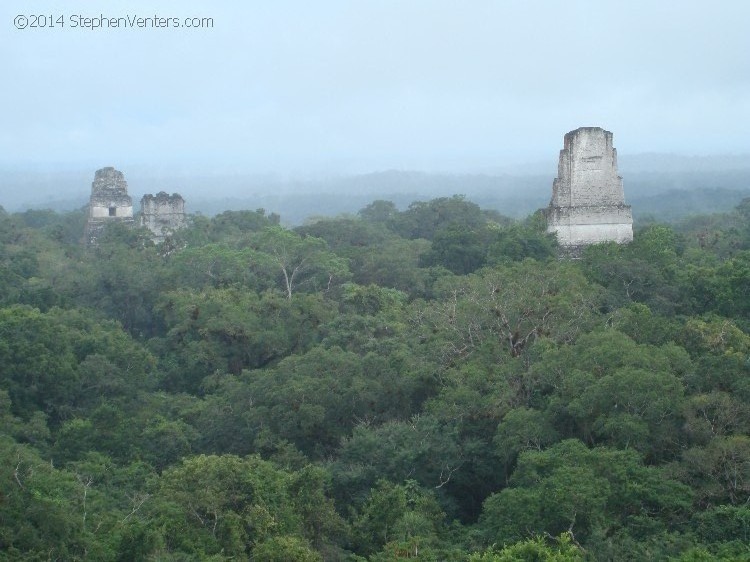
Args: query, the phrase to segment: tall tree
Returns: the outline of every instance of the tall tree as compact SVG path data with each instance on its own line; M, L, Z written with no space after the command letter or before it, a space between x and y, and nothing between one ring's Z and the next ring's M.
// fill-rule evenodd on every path
M324 240L312 237L302 237L295 233L279 227L265 229L253 237L251 243L253 247L267 255L270 264L281 273L283 290L289 300L300 285L309 284L326 291L335 283L343 282L349 275L348 267L345 261L331 252Z

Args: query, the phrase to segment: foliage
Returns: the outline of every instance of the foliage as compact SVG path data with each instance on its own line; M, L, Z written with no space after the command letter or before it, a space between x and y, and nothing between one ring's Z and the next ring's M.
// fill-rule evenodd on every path
M526 561L533 562L537 561L558 562L572 562L585 560L583 551L572 543L570 534L561 534L557 540L558 545L548 545L542 537L537 537L509 545L498 551L490 550L481 554L475 554L469 557L469 562L521 562Z
M479 524L490 541L506 544L521 540L529 533L559 534L564 531L573 532L579 541L585 540L596 528L605 528L608 534L621 527L640 527L643 517L650 517L659 528L668 527L690 507L690 490L684 485L669 479L658 469L644 466L638 454L633 451L604 448L587 449L580 441L568 440L543 451L528 451L521 453L517 467L510 481L511 486L487 499Z
M569 265L556 263L548 266L531 260L520 263L483 270L475 274L447 280L439 286L438 298L419 311L415 321L419 333L431 346L437 345L446 362L465 357L484 347L512 357L517 357L527 352L531 345L540 338L551 338L558 341L573 341L581 331L586 329L596 306L596 288L592 287Z
M353 216L317 219L291 231L263 209L190 217L187 227L157 246L145 230L115 224L105 230L94 248L80 245L85 212L0 212L0 557L4 560L437 560L749 560L750 517L750 232L747 200L727 214L696 217L667 226L653 221L637 232L631 245L601 244L587 248L580 260L561 260L539 214L517 222L457 196L413 203L402 211L389 201L375 201Z

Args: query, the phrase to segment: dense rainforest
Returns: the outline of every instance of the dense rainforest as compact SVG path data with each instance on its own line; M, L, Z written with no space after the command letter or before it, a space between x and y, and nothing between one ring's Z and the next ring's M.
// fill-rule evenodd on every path
M750 560L750 199L727 213L692 217L676 223L640 225L630 245L603 244L588 248L579 260L563 259L538 214L515 221L458 196L414 203L402 211L389 201L374 201L352 216L319 219L290 230L279 225L279 216L261 210L190 216L189 226L157 246L146 231L112 224L91 249L81 246L86 211L0 213L0 560L194 561L201 560L307 561L716 560Z

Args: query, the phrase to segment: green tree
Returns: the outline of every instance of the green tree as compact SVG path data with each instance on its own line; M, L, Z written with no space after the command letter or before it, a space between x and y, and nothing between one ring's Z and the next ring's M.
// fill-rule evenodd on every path
M556 544L551 544L543 538L538 536L509 545L499 550L491 549L484 553L474 553L469 558L469 562L572 562L583 561L585 552L573 543L570 534L563 533L556 540Z
M390 201L380 200L376 200L358 211L358 215L365 221L375 223L387 224L397 216L398 210L395 204Z
M381 479L371 491L354 524L355 539L358 544L357 550L366 554L371 554L384 547L384 554L393 551L397 553L403 551L406 557L417 557L426 550L437 545L437 537L441 530L445 516L433 495L420 489L415 481L410 480L401 485L396 485ZM377 556L372 559L379 560L383 558Z
M107 539L119 513L116 506L106 504L106 497L102 497L94 480L85 475L57 469L29 447L15 444L8 437L0 435L0 469L5 476L0 482L0 490L3 500L0 504L0 543L5 560L47 560L51 558L79 560L88 556L110 561L113 557L113 546Z
M294 536L274 536L259 544L252 551L252 556L254 560L266 562L321 562L323 559L321 555L310 548L304 539Z
M289 486L289 492L293 500L295 512L301 519L301 527L302 533L316 551L326 551L342 543L349 533L348 525L336 512L333 502L326 494L330 484L330 474L321 467L312 465L307 465L295 472Z
M594 245L585 249L581 265L588 279L607 288L607 300L611 309L623 307L633 301L645 304L653 311L672 315L686 305L680 296L678 268L678 258L682 254L683 244L678 235L669 226L653 225L635 233L633 244L622 245L612 242Z
M554 236L546 232L546 221L540 220L539 216L535 215L522 224L514 224L494 230L488 249L488 263L501 263L509 261L521 261L527 258L543 261L557 256L557 244Z
M750 498L750 438L746 435L732 435L714 438L704 447L694 447L684 452L681 464L684 472L683 479L695 489L699 505L710 506L726 503L733 505L746 505Z
M694 375L688 378L689 387L697 392L725 391L743 400L750 400L750 363L746 360L750 350L750 336L738 327L734 321L721 317L710 316L703 318L689 318L677 336L677 341L690 353L696 366Z
M146 229L132 229L123 224L116 223L106 226L96 245L88 250L83 261L58 280L59 285L73 300L77 305L95 310L109 318L118 320L126 331L137 338L147 338L157 334L160 327L153 314L161 287L168 285L163 258L151 240L151 233Z
M0 310L0 383L9 393L15 414L26 419L39 409L49 417L51 425L55 425L75 414L88 411L103 400L114 398L132 398L139 390L138 385L145 389L153 386L153 357L148 354L113 322L98 322L78 311L54 309L47 313L25 306L18 305Z
M486 257L486 232L475 230L471 230L461 224L450 224L434 234L431 250L422 256L423 264L429 266L440 265L458 275L465 275L478 269L484 264Z
M692 395L685 403L685 429L694 444L705 445L713 438L730 435L746 435L750 430L750 408L744 403L728 393L720 391L714 391L709 393Z
M199 293L186 290L179 290L163 294L157 308L168 330L165 338L151 341L151 346L160 356L165 375L165 387L175 390L197 391L202 380L216 371L238 375L244 368L258 368L280 359L293 352L304 352L318 336L316 328L336 312L325 306L322 297L304 294L290 301L275 292L266 292L261 295L237 288L226 289L207 289Z
M508 471L515 461L519 453L528 450L535 450L540 451L558 440L559 435L548 415L540 411L524 407L520 407L509 411L502 419L497 428L493 442L497 449L497 453L506 468L506 480L509 475Z
M254 211L245 210L235 211L225 211L213 217L210 221L210 238L215 241L222 240L236 240L249 233L258 232L270 227L278 225L279 221L279 216L273 213L266 215L266 210L261 208Z
M326 349L315 347L303 355L286 357L275 368L246 372L242 377L254 399L252 414L255 424L269 428L274 434L293 443L305 454L322 459L336 450L342 438L348 436L354 426L376 419L396 417L399 408L409 397L393 400L399 387L389 388L391 384L401 384L388 364L369 354L364 357L336 348Z
M557 444L543 451L527 451L520 454L517 467L510 480L511 487L489 497L485 502L480 525L488 541L509 544L523 539L530 535L546 533L556 535L564 531L572 532L579 542L584 543L594 530L604 528L607 533L623 527L648 525L653 529L660 531L669 526L677 516L683 516L690 504L691 495L688 487L667 478L661 470L643 466L639 455L633 451L619 451L606 448L587 449L580 441L568 440Z
M573 341L581 331L587 327L596 307L597 291L584 280L574 267L563 263L544 265L530 260L508 266L482 270L476 274L448 280L440 287L439 298L423 307L415 320L420 337L427 341L436 341L446 361L468 356L484 346L498 346L512 357L518 357L540 338L550 338L560 341Z
M527 384L537 388L536 400L546 405L558 431L591 443L603 443L624 447L635 447L655 459L673 458L678 454L682 419L684 385L682 381L692 377L694 366L685 350L671 343L660 346L638 344L617 330L598 330L582 336L574 344L543 350L542 357L530 367Z
M349 276L347 263L329 250L325 241L318 238L304 237L280 227L266 228L254 236L251 241L252 247L266 254L270 265L281 273L283 290L289 300L300 285L311 284L317 289L328 290L334 282L339 283Z
M391 221L391 228L402 237L411 239L422 238L432 241L437 233L449 227L453 226L470 230L480 228L487 222L479 206L466 200L463 195L455 195L449 198L445 197L434 199L428 202L415 202L409 205L408 209L394 217Z
M407 421L390 421L377 426L370 424L360 424L353 429L351 438L344 439L332 469L337 506L361 505L371 489L379 480L384 479L394 482L412 479L425 488L439 490L442 499L456 512L460 510L469 513L476 499L473 495L475 490L467 497L466 488L460 487L453 493L454 483L462 471L470 469L473 459L472 443L465 444L460 441L456 425L442 422L427 414L420 414ZM464 445L470 449L464 451Z
M610 444L624 448L632 447L644 452L660 455L670 448L680 417L682 406L683 388L678 378L669 373L632 368L621 368L603 376L585 387L578 396L569 403L567 409L584 427L590 427L594 439L601 438Z
M255 261L256 252L249 249L235 249L222 244L208 244L203 246L183 249L172 256L169 266L177 287L184 288L202 289L207 287L224 288L232 286L262 288L259 277L250 264ZM266 288L272 287L269 282Z
M288 491L289 475L257 457L215 456L202 456L186 458L178 465L165 470L161 479L152 517L155 525L160 526L170 551L206 555L222 554L246 557L253 546L273 537L296 533L299 528L299 520L293 510Z

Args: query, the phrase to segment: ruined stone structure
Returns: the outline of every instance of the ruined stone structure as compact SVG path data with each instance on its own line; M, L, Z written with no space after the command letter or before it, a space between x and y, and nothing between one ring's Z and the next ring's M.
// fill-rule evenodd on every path
M549 206L545 211L548 232L556 233L560 246L574 254L587 245L610 241L621 243L631 242L633 238L631 207L625 204L622 180L618 175L616 150L613 146L613 134L598 127L582 127L566 134L564 138L564 148L560 151L558 171L558 177L554 180L552 198Z
M178 229L183 227L185 223L185 201L178 193L170 195L162 191L155 195L145 194L141 200L141 206L140 225L149 228L153 234L153 240L158 243L163 242L168 235Z
M122 173L112 167L106 167L96 171L92 185L87 222L85 229L85 243L90 244L95 244L98 237L105 225L115 221L122 222L130 225L134 223L132 200L127 191L127 184Z

